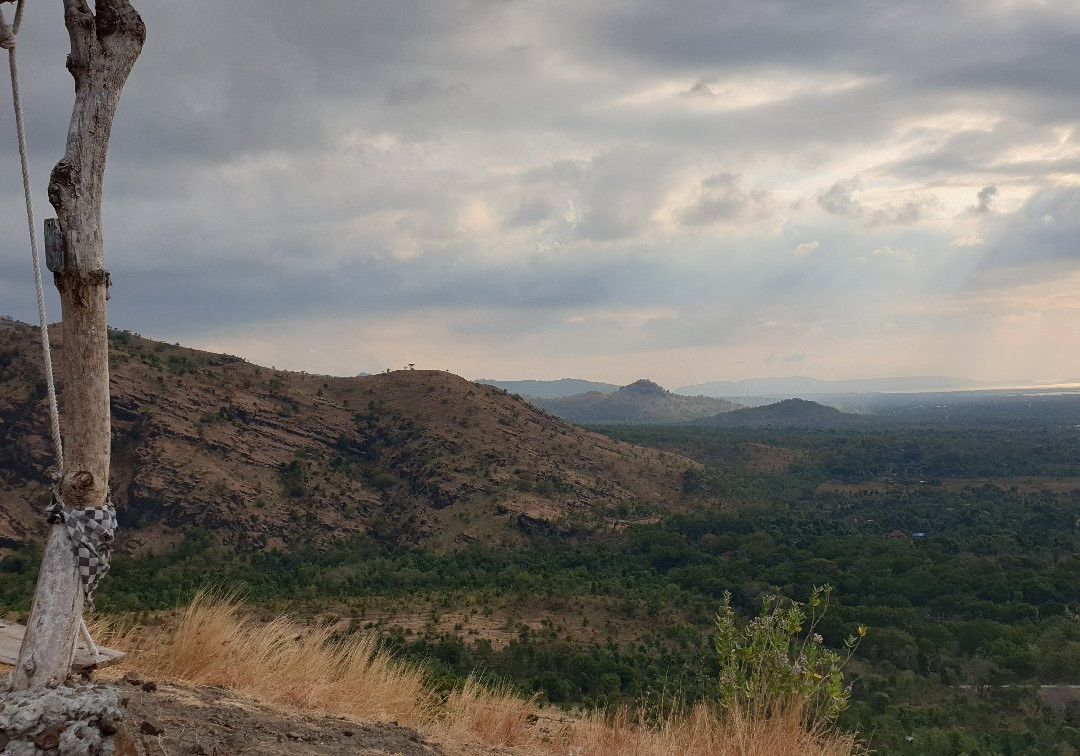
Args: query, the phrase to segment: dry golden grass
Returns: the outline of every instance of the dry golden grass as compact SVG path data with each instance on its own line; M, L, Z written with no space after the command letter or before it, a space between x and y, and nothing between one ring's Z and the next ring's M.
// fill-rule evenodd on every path
M333 639L331 630L303 628L285 616L263 623L245 616L236 597L199 593L174 625L153 629L96 623L92 633L103 643L130 653L121 669L192 685L221 685L269 703L373 721L393 722L418 727L453 751L482 744L529 756L772 756L777 755L842 756L859 750L853 737L832 732L805 732L801 707L792 704L767 719L745 715L721 715L713 706L701 704L686 712L649 722L642 715L623 710L610 717L595 713L579 717L560 717L556 727L545 727L535 700L522 698L507 687L487 685L472 677L442 702L426 687L424 671L395 661L379 649L375 636L357 636L344 642Z
M469 677L460 690L452 692L448 697L439 717L431 726L432 732L455 742L477 741L494 746L514 746L533 745L537 739L531 724L537 720L538 709L534 698L523 699L506 686L487 686L474 677Z
M422 671L399 664L378 648L377 638L358 635L347 641L334 641L330 628L304 629L284 616L262 624L242 616L238 600L200 592L183 613L174 629L156 634L137 628L124 633L97 632L107 644L130 651L126 665L142 674L162 677L197 685L220 685L275 703L293 707L322 710L363 719L419 725L432 705Z
M573 723L551 743L545 753L573 754L577 756L774 756L781 754L816 756L846 756L859 750L852 736L829 732L809 733L802 728L802 707L792 706L770 719L753 719L741 714L722 715L712 706L701 702L689 711L670 715L658 723L649 723L623 709L610 718L594 714Z

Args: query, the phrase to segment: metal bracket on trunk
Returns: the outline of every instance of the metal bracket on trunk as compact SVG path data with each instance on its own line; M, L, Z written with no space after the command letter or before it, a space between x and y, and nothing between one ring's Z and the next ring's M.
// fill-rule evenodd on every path
M66 271L67 249L67 239L60 225L59 218L49 218L44 221L44 236L46 259L46 266L52 273L62 273Z

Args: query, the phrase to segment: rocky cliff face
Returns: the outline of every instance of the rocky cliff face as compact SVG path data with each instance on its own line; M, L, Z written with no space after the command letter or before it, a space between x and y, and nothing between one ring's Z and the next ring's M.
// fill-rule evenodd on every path
M154 342L126 332L113 332L111 357L114 430L112 488L123 532L122 549L156 550L176 541L183 530L202 527L222 543L246 550L299 542L324 544L362 534L400 541L425 541L448 548L470 540L507 540L529 528L594 529L679 505L681 473L697 464L681 457L620 443L561 422L499 389L436 371L402 371L358 378L337 378L271 370L236 358ZM0 320L0 549L18 548L44 532L39 508L47 501L45 470L50 460L36 328Z

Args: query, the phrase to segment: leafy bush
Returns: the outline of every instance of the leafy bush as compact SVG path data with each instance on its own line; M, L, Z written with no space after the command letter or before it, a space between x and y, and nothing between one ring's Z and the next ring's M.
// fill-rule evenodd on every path
M850 698L850 686L844 686L842 671L866 631L863 626L845 641L846 655L842 655L826 647L817 629L828 608L832 586L815 586L806 604L784 599L777 593L764 596L760 615L740 628L730 604L731 594L725 591L721 607L717 614L714 640L720 666L719 695L723 708L739 707L756 716L770 716L789 706L804 706L806 722L811 728L831 724L847 706Z

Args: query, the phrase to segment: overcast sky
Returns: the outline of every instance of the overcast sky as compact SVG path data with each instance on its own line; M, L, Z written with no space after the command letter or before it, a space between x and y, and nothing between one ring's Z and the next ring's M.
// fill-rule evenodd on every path
M431 0L139 1L149 38L122 99L109 154L105 201L106 260L114 280L109 322L158 339L237 354L278 367L347 375L405 365L501 379L577 377L624 383L647 376L668 386L775 374L837 378L935 374L1001 381L1080 380L1080 29L1080 4L1051 0ZM40 219L49 216L45 182L63 147L72 98L60 1L32 1L18 48ZM36 321L12 117L0 112L0 314Z

